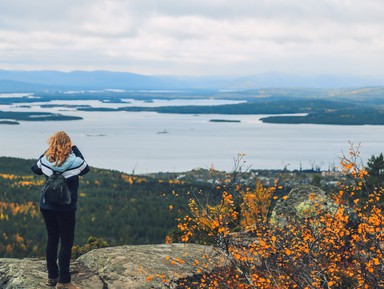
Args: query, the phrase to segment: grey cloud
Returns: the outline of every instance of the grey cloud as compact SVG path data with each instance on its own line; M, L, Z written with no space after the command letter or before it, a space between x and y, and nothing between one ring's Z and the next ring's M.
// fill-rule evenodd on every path
M192 0L0 0L0 61L10 66L15 65L50 67L97 69L135 70L148 73L152 69L156 73L174 69L175 73L191 74L200 71L212 72L234 71L250 71L254 69L308 69L307 64L312 61L311 69L326 69L333 66L341 71L348 61L362 70L372 67L378 72L383 61L384 37L382 33L384 25L384 1L378 0Z
M140 14L145 15L156 14L174 16L181 16L192 15L215 19L258 18L274 19L278 20L285 19L293 21L307 19L311 20L320 19L332 19L335 21L376 21L383 22L384 2L380 0L297 0L224 0L212 1L200 0L188 1L166 0L142 0L140 1L127 1L127 7L136 11Z
M137 22L145 22L147 18L159 15L163 15L171 17L179 17L191 15L220 20L252 18L260 18L291 21L313 21L326 19L338 22L342 21L383 22L384 8L384 2L380 0L266 0L219 0L215 1L197 0L160 0L66 0L37 0L33 1L27 0L1 0L0 5L0 21L4 19L24 22L27 26L29 21L36 24L50 22L65 22L69 25L80 22L90 17L94 7L104 7L108 5L118 6L120 10L130 14Z
M5 0L0 2L0 22L1 28L13 31L22 31L26 32L36 30L55 30L58 32L72 29L74 27L81 21L81 15L77 16L78 11L87 11L86 4L87 1L78 1L70 0L66 1L62 0L49 1L43 0L30 1L26 0Z

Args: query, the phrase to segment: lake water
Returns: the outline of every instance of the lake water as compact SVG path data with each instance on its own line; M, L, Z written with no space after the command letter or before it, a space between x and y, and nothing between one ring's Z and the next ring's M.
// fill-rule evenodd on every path
M161 114L150 112L83 112L68 108L41 108L38 102L34 104L0 105L0 111L37 111L58 112L68 115L82 116L84 120L53 122L29 122L23 121L18 125L0 125L1 140L0 145L0 155L27 158L37 158L46 148L46 140L56 131L63 130L67 132L78 146L91 166L118 170L130 173L171 172L180 172L198 168L209 168L211 164L218 170L231 170L238 154L246 154L244 161L254 169L281 169L286 166L291 169L318 167L325 170L339 164L339 158L343 153L348 154L349 141L356 144L361 143L361 152L364 160L384 151L384 126L346 126L328 125L264 124L259 119L265 115L199 115ZM119 104L103 103L96 101L54 101L49 104L83 104L100 107L176 105L194 104L199 105L213 105L231 103L231 101L209 100L156 100L152 103L128 100L130 103ZM219 122L210 122L211 119L241 120L241 123ZM19 107L23 105L30 105L31 108Z

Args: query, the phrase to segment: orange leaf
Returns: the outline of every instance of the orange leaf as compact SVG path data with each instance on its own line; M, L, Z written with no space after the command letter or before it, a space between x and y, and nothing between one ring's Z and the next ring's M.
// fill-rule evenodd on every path
M154 277L153 276L149 276L146 278L146 282L152 281L150 280Z

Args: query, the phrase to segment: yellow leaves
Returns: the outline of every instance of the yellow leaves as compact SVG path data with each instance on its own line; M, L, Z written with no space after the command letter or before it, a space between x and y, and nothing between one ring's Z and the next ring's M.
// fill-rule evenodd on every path
M191 211L190 217L180 218L178 227L183 233L182 241L188 241L197 236L210 240L224 252L234 269L217 276L203 276L200 288L237 288L246 289L253 288L251 282L259 288L324 288L341 288L344 278L350 279L351 284L356 284L363 288L365 276L374 276L378 281L382 276L379 269L383 259L382 248L384 241L384 218L379 206L374 203L381 199L382 192L369 194L368 199L373 201L364 209L366 198L356 199L363 192L357 187L364 185L364 179L355 179L354 184L341 184L338 190L332 192L337 204L327 211L323 202L311 202L311 207L306 213L314 213L301 222L293 220L280 228L270 221L270 208L278 197L274 194L278 186L276 181L274 188L265 187L258 181L255 186L246 188L242 185L225 183L215 189L220 192L215 203L203 203L200 199L190 200L189 207ZM344 161L344 169L357 178L366 175L354 162ZM205 272L203 264L193 263L195 272ZM350 228L356 216L358 216L359 224ZM314 200L318 197L311 193L309 200ZM301 276L305 283L299 284ZM285 195L282 199L287 200L289 196ZM178 264L177 260L173 259L174 265ZM299 278L292 278L296 273ZM352 202L351 207L346 206Z
M241 208L240 216L242 216L241 223L245 228L249 224L253 224L258 223L261 221L266 221L268 217L267 218L268 211L273 201L273 200L277 198L274 194L274 188L265 188L259 180L254 189L246 189L242 194L243 202Z
M147 179L137 176L133 176L125 174L122 174L121 177L124 181L132 185L134 183L143 183L148 182ZM100 185L100 181L95 181L95 184Z
M241 257L242 256L238 253L234 253L233 256L236 260L239 260Z
M8 215L4 215L2 211L0 214L0 220L8 220Z
M0 177L5 179L9 179L12 180L19 177L19 176L14 175L10 174L0 174Z
M174 180L169 180L168 183L171 184L183 184L186 182L182 180L176 180L178 179Z
M5 249L5 251L7 254L11 254L13 251L13 246L10 244L8 244Z
M173 265L180 264L180 265L184 265L185 263L185 261L178 257L171 260L170 256L166 256L165 258L168 262L170 259L170 263Z
M177 225L178 227L181 231L185 231L188 230L188 225L186 224L180 223Z
M220 224L219 223L217 220L213 220L210 224L211 229L214 230L219 227Z
M185 265L185 261L179 258L176 258L176 260L178 263L183 265L184 263Z
M172 244L172 237L168 235L165 237L165 244L170 245L168 244Z
M226 192L224 192L222 196L222 199L223 205L228 205L233 204L233 199L232 195Z
M178 197L179 195L174 191L172 191L172 195Z
M32 181L21 181L14 183L21 186L25 186L32 185L36 184L36 182Z
M258 242L261 248L266 247L267 247L267 243L262 239L258 240Z
M149 275L148 277L147 275L146 282L150 282L153 278L153 276Z
M193 233L192 235L192 232L189 232L188 230L188 232L184 234L181 238L181 241L185 243L188 242L190 237L192 237Z
M218 233L222 233L226 231L227 229L223 227L219 227L221 228L218 228Z
M35 180L33 175L26 176L22 176L9 174L0 174L0 177L4 179L11 180L14 185L19 186L28 186L35 185L40 186L44 184L44 180L41 179Z
M24 238L17 233L16 233L15 237L15 241L16 243L20 243L24 242Z
M9 213L15 216L19 214L21 214L27 216L36 217L38 214L38 210L39 212L38 206L32 202L28 202L24 204L12 203L0 202L0 215L4 215L4 213Z
M307 241L313 239L311 235L312 234L305 234L303 237L303 241Z

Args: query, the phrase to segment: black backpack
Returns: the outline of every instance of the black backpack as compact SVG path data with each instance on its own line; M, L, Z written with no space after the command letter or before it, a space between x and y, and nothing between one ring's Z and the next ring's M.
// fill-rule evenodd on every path
M62 205L71 204L71 193L67 185L65 177L59 172L53 171L53 174L50 175L46 181L44 186L42 190L43 192L43 202L46 203Z

